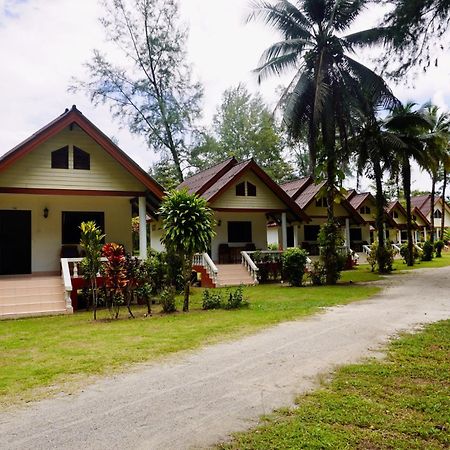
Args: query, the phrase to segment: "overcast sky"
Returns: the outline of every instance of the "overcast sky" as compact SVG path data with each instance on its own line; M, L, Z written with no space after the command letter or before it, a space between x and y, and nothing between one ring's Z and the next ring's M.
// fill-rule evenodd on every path
M148 150L143 140L132 136L116 122L112 121L108 107L95 108L82 93L72 94L66 91L72 77L85 78L83 63L89 59L93 48L101 48L105 46L102 28L98 21L101 11L97 0L0 0L0 78L1 94L0 117L0 155L4 153L74 104L91 120L108 135L118 139L120 147L146 169L158 158ZM261 24L246 25L244 20L248 10L249 0L180 0L181 17L189 26L188 57L193 66L195 76L203 83L205 90L203 123L208 124L224 90L241 82L245 82L251 91L261 92L268 104L276 104L275 87L285 80L273 79L258 87L253 71L263 50L278 37ZM409 85L392 86L396 95L403 101L412 100L421 103L430 100L447 110L450 105L450 60L442 56L439 68L434 68L416 79L413 86ZM368 10L357 26L362 29L379 17L379 9ZM416 171L414 188L429 189L428 179ZM366 55L360 55L360 59L364 60Z

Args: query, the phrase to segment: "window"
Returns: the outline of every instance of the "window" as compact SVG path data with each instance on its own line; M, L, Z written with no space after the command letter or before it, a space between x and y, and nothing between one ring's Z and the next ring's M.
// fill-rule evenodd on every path
M442 215L441 211L437 209L438 210L435 210L434 214L434 218L440 219L441 217L442 219Z
M90 170L90 157L89 153L86 152L79 148L75 146L74 145L73 152L73 167L74 169L85 170Z
M228 222L228 242L233 243L248 243L252 242L252 222Z
M236 185L236 196L256 196L256 186L248 181L244 181Z
M321 197L321 198L316 199L316 207L327 207L327 201L325 197Z
M247 182L247 196L256 196L256 186L249 182Z
M317 241L318 235L320 230L320 226L318 225L305 225L304 228L304 235L305 241Z
M399 218L398 212L396 211L394 211L392 215L394 219L395 218Z
M74 211L66 212L62 211L62 244L79 244L80 240L80 223L88 221L94 221L104 234L104 212L84 212Z
M243 182L236 185L236 196L245 196L245 182Z
M51 155L51 168L58 169L68 169L69 165L68 154L68 146L66 146L52 152Z
M360 208L360 213L363 214L370 214L371 212L371 211L370 207L366 206L364 206Z

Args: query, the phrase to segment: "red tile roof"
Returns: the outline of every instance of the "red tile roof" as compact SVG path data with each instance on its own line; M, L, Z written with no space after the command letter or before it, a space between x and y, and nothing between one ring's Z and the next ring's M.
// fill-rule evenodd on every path
M280 185L283 190L292 198L295 199L305 187L309 184L313 182L312 178L310 177L305 177L299 179L284 183Z
M358 209L360 208L364 201L368 198L372 198L373 202L375 200L370 192L362 193L356 193L356 191L351 192L353 195L347 197L348 201L349 201L353 208Z
M311 184L304 189L296 199L296 203L302 208L306 208L314 199L316 196L325 185L327 181L322 181L321 183L317 184Z

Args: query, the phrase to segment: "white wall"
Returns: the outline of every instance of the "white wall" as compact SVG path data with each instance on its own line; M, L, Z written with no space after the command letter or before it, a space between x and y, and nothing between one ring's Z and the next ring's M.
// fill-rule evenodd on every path
M105 212L105 224L106 242L115 242L123 244L128 251L132 251L131 222L131 209L130 198L125 197L87 196L82 197L72 196L49 196L14 194L0 194L0 210L31 210L32 234L32 272L52 272L59 271L60 265L59 259L62 242L62 211L92 211ZM43 217L43 209L48 207L49 213L48 218Z

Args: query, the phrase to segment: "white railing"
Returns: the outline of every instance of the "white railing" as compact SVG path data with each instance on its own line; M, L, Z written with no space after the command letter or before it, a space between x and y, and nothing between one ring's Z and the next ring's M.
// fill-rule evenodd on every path
M400 253L401 248L396 244L392 243L392 245L391 243L392 247L396 252Z
M371 246L367 245L363 245L363 252L368 255L370 255L371 251Z
M210 257L207 253L199 253L194 255L193 264L196 265L203 266L215 286L217 285L218 277L218 271L217 267Z
M250 253L254 253L253 251L251 252L241 251L241 260L242 264L248 271L251 275L256 285L258 282L258 272L259 270L249 254ZM270 254L270 251L265 252Z
M62 276L64 284L65 295L66 309L71 312L73 311L71 299L71 293L73 289L72 282L72 278L81 278L79 267L81 262L84 259L80 257L78 258L61 258L61 262ZM101 261L104 262L108 260L102 256ZM72 273L71 270L71 264L72 266ZM99 276L101 275L97 274Z
M415 243L413 245L418 251L422 252L423 250L420 246Z

